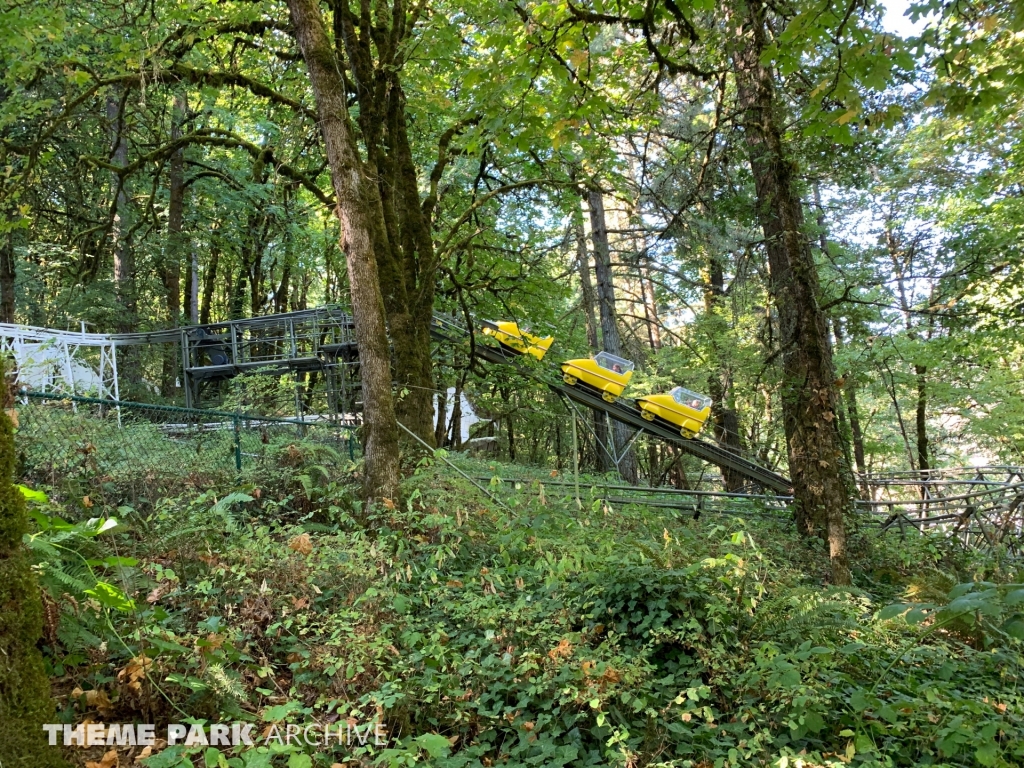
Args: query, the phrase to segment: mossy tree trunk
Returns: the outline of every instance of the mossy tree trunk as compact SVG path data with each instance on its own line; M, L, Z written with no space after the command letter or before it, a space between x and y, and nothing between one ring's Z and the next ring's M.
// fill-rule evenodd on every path
M791 476L793 480L797 528L806 536L819 536L828 544L834 583L844 585L851 581L846 544L845 517L853 512L853 475L845 460L836 415L838 402L835 372L825 316L819 305L819 278L805 227L802 206L797 190L799 171L784 142L782 104L775 91L774 74L762 57L770 44L766 2L737 2L733 27L736 33L732 55L746 148L757 194L757 213L764 235L770 271L770 290L778 311L784 378L782 401Z
M0 763L5 768L47 768L66 765L57 748L49 746L43 724L55 721L49 683L37 643L42 634L43 614L40 590L32 572L28 555L21 541L27 530L27 518L23 498L12 479L15 460L13 424L5 412L0 412L0 617Z
M316 0L288 0L290 14L309 74L321 120L321 130L331 170L334 189L338 204L336 210L341 226L341 249L346 255L353 316L355 322L364 402L364 452L366 459L364 494L369 498L397 498L399 490L399 458L398 427L395 415L384 304L375 251L376 229L380 221L380 199L372 170L359 157L346 101L344 80Z

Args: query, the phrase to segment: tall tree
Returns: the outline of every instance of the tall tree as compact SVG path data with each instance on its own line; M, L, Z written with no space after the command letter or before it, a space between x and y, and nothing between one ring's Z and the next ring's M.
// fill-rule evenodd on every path
M615 302L615 290L603 196L600 188L590 187L587 194L594 254L597 299L599 312L602 344L605 351L617 356L624 356L618 325L618 320ZM638 481L637 467L635 454L631 447L621 457L617 468L623 479L632 484ZM631 430L619 421L614 421L613 428L616 452L622 452L630 442Z
M780 346L783 366L782 403L791 476L793 480L797 523L802 533L827 539L834 583L849 584L851 579L846 544L846 515L853 512L851 468L846 465L836 415L837 406L836 379L825 315L819 305L820 287L797 187L797 166L782 137L782 107L776 94L775 76L764 57L769 45L766 4L760 0L737 3L732 54L746 147L756 189L758 218L764 234L770 270L770 286L779 315Z
M376 180L360 159L347 107L345 85L336 55L328 37L322 14L315 0L289 0L288 4L297 39L301 48L317 103L323 140L330 166L341 229L340 247L346 256L353 316L355 322L363 391L366 469L363 492L369 497L397 497L399 477L398 429L393 402L389 348L383 300L379 282L371 221L380 215L373 208L380 205Z

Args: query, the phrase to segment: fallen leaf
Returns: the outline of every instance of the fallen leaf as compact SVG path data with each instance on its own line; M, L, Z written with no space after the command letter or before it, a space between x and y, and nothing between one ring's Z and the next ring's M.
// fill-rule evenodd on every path
M300 610L308 607L309 603L309 599L305 597L292 597L291 600L293 606L296 610Z
M553 661L559 658L566 658L572 655L573 651L571 643L567 639L563 638L556 647L549 651L548 654L549 658Z
M119 671L117 676L119 681L126 684L130 691L137 692L141 690L141 680L145 678L149 669L152 665L152 660L144 656L139 656L131 659L127 665Z
M307 532L294 537L289 541L288 546L291 550L295 551L303 555L310 555L313 549L313 544L310 536Z
M93 707L102 712L112 710L112 704L106 692L101 690L93 689L85 692L86 706Z
M171 586L169 582L163 582L156 587L148 594L146 599L147 603L152 604L156 603L160 598L170 590Z
M83 496L82 503L85 508L93 508L94 504L89 496Z
M382 505L389 510L395 510L396 506L395 502L389 498L382 498Z
M522 726L523 730L527 731L531 731L535 728L535 723L531 721L526 721Z
M219 649L223 644L226 638L226 635L215 633L209 633L206 638L206 640L212 649Z

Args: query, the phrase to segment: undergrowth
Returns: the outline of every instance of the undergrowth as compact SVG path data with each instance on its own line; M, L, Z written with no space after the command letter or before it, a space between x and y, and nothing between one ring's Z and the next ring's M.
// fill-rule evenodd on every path
M1018 765L1024 758L1024 701L1019 690L1021 577L1010 566L963 552L933 537L883 538L866 529L851 535L856 587L839 589L826 584L823 552L777 521L721 515L692 520L641 507L583 503L543 486L544 475L525 480L518 491L491 499L445 466L424 462L405 483L404 500L364 509L355 499L356 479L295 452L241 484L132 507L82 508L77 501L36 505L36 520L117 517L117 525L91 524L78 549L64 527L59 557L37 541L51 605L46 651L65 722L139 722L168 723L252 721L257 747L157 746L143 762L151 768L186 766L561 766ZM309 746L272 737L288 725L382 723L387 741ZM95 759L109 747L68 751L73 760ZM475 470L502 474L509 468L480 463Z

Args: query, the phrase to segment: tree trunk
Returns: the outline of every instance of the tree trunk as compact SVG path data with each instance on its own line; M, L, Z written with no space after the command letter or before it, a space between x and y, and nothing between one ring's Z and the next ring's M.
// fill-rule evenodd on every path
M794 485L797 528L805 535L822 537L828 542L834 584L849 584L851 580L846 545L845 516L852 513L853 477L844 459L835 413L837 402L833 362L825 318L818 301L819 289L818 275L804 227L803 213L797 190L796 166L784 148L772 72L761 61L767 47L766 8L763 0L737 4L736 38L732 54L745 138L757 197L759 218L764 235L770 270L770 287L779 315L779 328L783 368L782 402L790 471Z
M161 278L165 296L167 328L179 326L181 311L181 262L184 251L183 225L185 189L184 182L184 148L179 148L171 155L168 174L169 184L168 229L165 251L161 271ZM166 345L163 361L162 394L166 397L174 397L177 368L177 345ZM172 111L171 136L172 143L181 137L181 126L185 113L184 99L179 95L174 98L174 107Z
M596 189L588 189L591 229L591 236L594 248L595 273L597 280L597 298L599 307L601 335L604 350L614 355L622 357L623 353L617 322L614 287L607 227L602 193ZM638 482L636 458L631 447L621 459L618 466L619 473L625 481L634 484ZM631 437L631 430L619 421L613 421L616 450L621 451L628 443Z
M220 256L220 252L219 248L215 246L211 246L210 253L210 260L204 276L203 297L202 303L199 315L199 323L204 325L210 323L211 313L211 308L215 287L215 283Z
M399 468L398 430L393 401L389 350L384 309L370 227L365 188L376 183L364 174L353 136L346 102L345 85L316 0L287 0L292 22L307 66L320 117L321 129L332 176L341 230L341 250L346 254L352 309L359 353L364 405L364 448L365 462L364 495L368 498L398 496Z
M374 190L366 189L370 230L394 356L395 380L400 393L395 413L402 424L429 445L434 441L431 395L433 388L430 329L434 300L436 265L431 232L432 205L420 200L417 172L407 132L405 95L400 80L403 45L410 33L403 4L396 2L370 24L363 15L368 6L355 13L348 0L335 0L332 4L335 37L351 80L359 107L359 127L366 158L366 175L377 180Z
M114 194L111 238L114 261L113 273L117 297L120 308L117 325L119 332L130 332L135 330L137 303L133 254L129 240L128 211L128 198L124 188L124 180L112 172L111 182ZM122 167L128 165L128 147L125 139L122 108L113 92L107 98L106 106L112 141L112 164Z
M591 277L589 258L582 219L582 208L578 208L575 215L574 228L576 237L578 269L581 283L581 302L583 307L587 342L592 354L596 354L601 351L595 309L596 300ZM608 442L607 422L602 412L591 409L592 429L600 446L606 446ZM599 448L596 457L596 468L601 472L608 472L614 470L614 465L608 452Z
M58 748L48 747L43 724L56 722L49 680L37 645L43 631L43 610L40 589L33 573L32 563L21 541L29 529L24 498L12 480L16 459L13 424L5 412L0 409L0 604L3 608L3 620L0 624L0 749L5 768L55 768L65 765ZM5 394L9 390L0 364L0 383ZM14 407L8 394L3 405L4 409Z
M436 393L436 415L434 437L434 444L438 447L443 447L446 430L447 418L447 397L445 389Z
M191 258L189 270L188 289L188 302L189 308L188 315L190 324L195 325L199 323L199 273L198 252L194 245L191 251Z
M927 431L926 413L927 407L927 383L926 379L927 367L922 365L915 365L915 370L917 389L916 416L916 442L919 470L926 470L930 469L929 446Z
M727 363L723 360L718 335L725 330L725 323L718 314L721 298L725 295L724 272L721 261L716 255L709 255L706 265L706 278L704 290L705 314L710 326L711 347L715 354L717 368L708 379L709 395L713 399L712 411L713 431L717 443L735 453L742 453L744 449L740 430L738 413L727 404L731 395L732 373ZM742 475L723 467L722 472L724 490L731 492L739 490L746 480Z
M862 481L860 485L861 497L866 500L870 500L870 490L867 485L865 476L867 472L863 434L860 422L857 401L857 387L855 379L851 371L842 371L840 377L842 381L842 393L849 426L855 465ZM842 321L839 317L833 317L834 337L836 341L836 349L841 352L846 342L844 329Z
M654 284L651 278L649 268L638 264L644 306L648 337L652 350L656 351L660 349L662 345L660 330L661 326L657 310L657 304Z
M16 322L15 317L15 298L16 268L13 233L10 231L0 234L0 323L12 324Z

